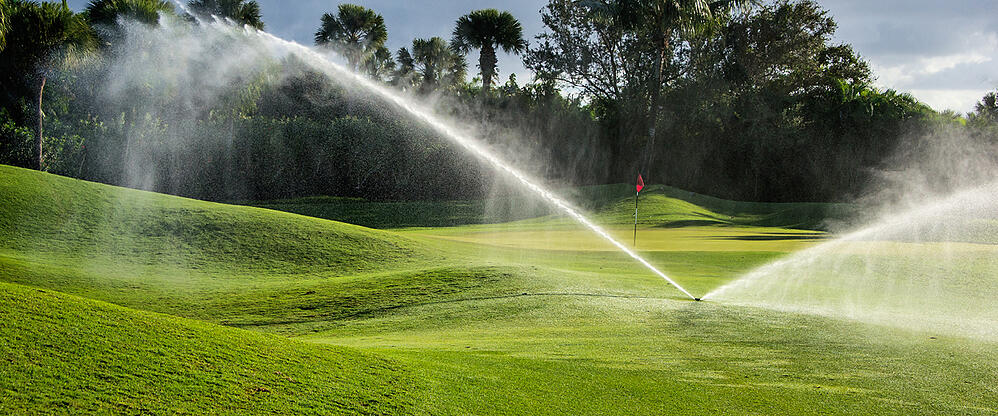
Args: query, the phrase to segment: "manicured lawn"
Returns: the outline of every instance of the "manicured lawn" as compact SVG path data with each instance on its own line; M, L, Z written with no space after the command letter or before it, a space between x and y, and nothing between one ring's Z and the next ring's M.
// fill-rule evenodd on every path
M715 302L693 302L638 264L563 218L538 212L499 225L475 218L475 204L454 215L453 202L424 203L415 215L390 222L398 208L380 203L322 199L316 212L361 212L338 204L365 204L371 223L394 231L383 231L259 208L210 203L98 185L0 165L0 411L17 414L105 412L159 414L243 413L342 414L995 414L998 407L998 344L988 340ZM842 206L735 203L661 187L648 194L637 248L649 261L700 296L770 261L824 242L830 236L816 231L822 215L850 210ZM627 186L579 189L574 196L621 240L630 242ZM906 252L933 251L906 243L893 243Z

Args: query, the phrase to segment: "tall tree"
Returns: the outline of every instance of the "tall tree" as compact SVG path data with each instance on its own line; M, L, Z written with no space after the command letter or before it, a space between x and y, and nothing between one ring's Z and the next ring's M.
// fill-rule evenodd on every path
M483 90L487 92L491 88L497 65L496 49L501 48L504 52L519 54L526 50L527 44L522 34L522 26L513 15L506 11L500 12L495 9L485 9L472 12L458 19L452 35L451 46L460 53L467 54L472 49L480 49L479 66L482 74Z
M753 0L550 0L542 13L542 20L548 30L539 36L537 46L528 53L524 63L540 77L557 80L575 87L593 102L595 111L607 124L612 136L612 153L630 148L644 148L643 155L651 156L647 149L653 148L662 106L661 94L668 84L684 75L691 47L727 20L736 6L748 4ZM623 171L627 166L620 166L617 170Z
M315 35L315 45L329 45L345 56L352 69L356 70L380 49L384 47L387 37L387 30L383 17L372 10L361 6L350 4L339 4L336 16L326 12L321 18L321 25Z
M94 25L112 26L117 24L119 18L125 18L135 20L147 24L157 24L160 13L175 13L175 8L169 0L92 0L85 10L88 20Z
M622 172L615 180L630 179L633 165L630 151L645 134L640 125L647 108L647 94L643 93L649 79L653 60L648 51L648 41L623 25L618 13L593 8L587 3L575 0L550 0L540 14L546 30L537 36L537 40L524 58L524 65L533 71L538 79L554 82L567 86L578 93L581 98L591 103L590 107L604 129L612 172Z
M993 91L988 93L976 104L972 116L980 119L992 124L998 123L998 92Z
M241 24L250 26L260 30L264 29L264 24L259 4L254 0L192 0L188 2L188 6L192 12L202 17L208 17L212 15L231 19Z
M649 150L653 149L660 116L663 78L672 55L673 39L688 40L701 34L708 33L722 25L735 7L744 7L756 3L756 0L611 0L607 2L592 2L595 9L608 10L617 15L619 20L624 27L645 35L652 45L654 62L648 88L650 105L649 112L650 125L645 154L652 154Z
M396 63L393 58L391 53L387 48L383 46L374 51L374 53L365 60L363 66L366 73L372 77L379 80L384 80L390 77L395 71Z
M439 37L435 37L428 39L417 38L413 40L411 53L414 71L419 75L420 91L429 92L441 88L452 87L464 82L467 64L462 55L455 52L445 40Z
M89 3L85 11L86 18L102 38L104 45L111 45L120 34L119 19L128 19L151 25L158 25L160 13L175 14L175 8L169 0L94 0Z
M407 48L403 47L396 52L396 61L398 66L393 75L392 84L406 90L410 89L416 85L415 74L415 61L410 52Z
M46 82L51 70L58 67L76 62L89 51L96 47L96 37L82 14L73 13L64 0L61 4L47 2L41 3L24 0L13 0L8 3L7 9L10 13L10 21L11 29L7 37L7 46L0 54L0 72L5 73L4 83L19 84L24 88L37 94L37 127L34 154L36 167L41 170L43 161L42 151L44 114L43 107L43 99Z

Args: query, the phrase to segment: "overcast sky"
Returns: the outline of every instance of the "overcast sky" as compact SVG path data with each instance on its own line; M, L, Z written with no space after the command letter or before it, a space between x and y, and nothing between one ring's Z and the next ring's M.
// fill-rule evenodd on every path
M950 109L967 113L987 91L998 88L998 71L995 67L998 56L998 0L818 0L839 23L837 41L850 43L874 68L878 86L909 92L938 110ZM509 11L520 20L530 40L543 29L539 13L546 0L351 0L350 2L371 8L384 15L389 31L388 45L393 51L410 43L413 38L439 36L449 39L454 22L460 16L474 9L493 8ZM259 0L267 30L279 36L310 45L322 12L334 12L340 0ZM504 80L514 71L521 82L531 78L516 56L504 56L500 51L500 80ZM476 72L477 54L469 56L469 73ZM86 6L88 0L70 0L70 4L78 10Z

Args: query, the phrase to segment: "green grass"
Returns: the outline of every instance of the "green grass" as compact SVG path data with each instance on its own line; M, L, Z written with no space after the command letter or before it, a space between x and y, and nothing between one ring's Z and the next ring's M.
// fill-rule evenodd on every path
M398 414L411 412L418 383L413 382L414 373L395 360L342 347L326 347L159 314L143 312L64 294L0 282L0 398L0 410L9 415L60 414L336 414Z
M0 166L0 193L4 198L4 207L0 212L0 248L8 253L26 253L62 258L69 261L110 259L115 262L126 261L131 264L212 272L238 272L275 274L334 273L381 270L425 259L432 256L415 242L401 236L352 225L254 208L218 204L100 185Z
M88 183L0 166L0 282L0 385L0 410L9 413L231 413L597 414L992 414L998 411L998 345L989 341L690 300L632 260L560 216L525 215L510 223L489 224L490 203L472 204L456 215L443 203L423 203L414 215L391 222L396 214L383 203L321 199L318 207L334 213L337 205L362 204L346 209L392 231L380 231L277 211L202 202ZM768 261L821 242L825 234L813 231L828 212L850 208L816 204L743 204L653 187L644 201L638 249L653 263L693 292L701 295ZM573 198L622 240L629 242L633 197L623 185L577 189Z
M500 195L488 200L442 201L370 201L358 198L316 197L269 201L248 201L244 204L377 228L444 227L478 224L492 224L534 219L526 223L544 222L550 223L554 213L543 201L529 195ZM639 226L674 227L693 225L734 225L791 228L809 230L825 230L830 223L845 221L857 214L855 206L839 203L760 203L725 200L661 185L649 185L642 191L640 198ZM634 200L633 185L617 184L555 190L583 210L598 213L597 218L603 224L633 224Z
M359 198L325 197L308 197L283 200L265 201L243 201L241 204L345 222L375 228L428 227L442 227L459 225L503 222L530 218L550 214L550 210L526 198L499 198L492 202L481 200L449 201L370 201Z

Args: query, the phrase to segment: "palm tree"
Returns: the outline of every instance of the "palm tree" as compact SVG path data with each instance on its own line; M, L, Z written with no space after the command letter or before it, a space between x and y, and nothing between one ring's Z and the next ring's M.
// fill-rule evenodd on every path
M216 16L230 19L241 24L249 26L260 30L264 30L264 25L259 4L254 0L190 0L188 4L189 9L194 13L202 17Z
M61 4L47 2L41 3L25 0L10 0L6 8L9 13L10 29L7 35L7 46L0 54L0 72L6 73L10 80L16 79L20 82L27 80L29 90L37 91L37 130L34 156L37 168L42 169L43 118L44 120L43 101L44 90L50 69L57 66L74 63L96 46L96 37L82 14L73 13L64 0Z
M472 49L480 49L479 65L482 74L483 90L487 92L491 87L496 71L497 58L496 53L496 48L501 48L504 52L519 54L526 50L527 44L523 37L521 24L508 12L500 12L494 8L474 11L459 18L454 29L451 43L454 49L466 55Z
M174 5L168 0L92 0L85 10L88 20L94 25L113 26L117 24L119 18L127 18L151 25L158 24L160 13L175 13Z
M442 87L448 87L457 85L463 82L465 77L467 64L462 55L455 52L445 40L439 37L434 37L429 39L414 38L412 45L412 59L415 72L421 76L420 89L424 92L432 91Z
M651 40L656 50L656 61L653 69L652 104L653 111L657 112L660 105L659 100L663 74L667 60L667 52L670 48L671 35L677 31L686 36L690 37L709 31L718 26L734 7L747 5L756 2L752 0L625 0L624 3L632 3L634 13L624 18L635 19L635 23L650 29L652 36Z
M405 90L408 90L416 85L414 77L415 71L415 61L408 49L404 47L400 47L396 54L396 60L398 67L394 74L392 81L392 84L400 87Z
M661 93L664 72L669 59L670 40L677 34L690 38L709 32L721 25L734 9L746 7L758 3L758 0L584 0L580 3L605 20L623 28L649 34L649 40L654 50L655 59L648 87L650 98L649 116L651 120L648 136L647 149L653 148L658 124L658 115L661 105ZM646 150L645 154L650 155L654 153Z
M394 73L396 64L391 53L386 47L383 46L374 51L374 53L365 60L363 66L368 75L378 80L382 80Z
M998 122L998 93L993 91L986 94L975 106L974 111L974 115L992 123Z
M109 45L120 36L119 19L129 19L149 25L158 25L160 13L173 15L175 10L171 2L167 0L92 0L84 12L87 19L103 39L105 45Z
M382 16L367 8L351 4L339 4L336 17L328 12L321 16L321 26L315 34L315 45L330 45L345 56L351 68L355 70L384 45L387 39L387 29Z

